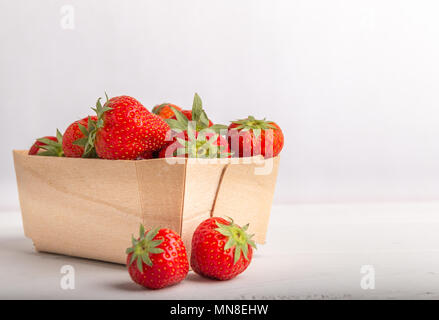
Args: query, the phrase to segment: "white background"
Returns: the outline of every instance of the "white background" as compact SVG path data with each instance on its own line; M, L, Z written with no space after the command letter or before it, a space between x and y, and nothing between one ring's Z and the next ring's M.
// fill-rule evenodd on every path
M17 207L16 190L11 150L29 148L36 137L54 134L56 126L63 131L71 122L87 115L96 98L106 90L110 95L128 94L137 98L147 107L166 101L189 107L194 91L199 93L212 120L222 123L250 114L274 120L284 129L285 141L275 202L414 201L439 199L439 39L439 3L435 1L346 0L260 1L255 0L225 1L188 0L144 1L84 1L0 0L0 135L2 143L0 150L1 207ZM75 29L61 28L62 5L73 5Z

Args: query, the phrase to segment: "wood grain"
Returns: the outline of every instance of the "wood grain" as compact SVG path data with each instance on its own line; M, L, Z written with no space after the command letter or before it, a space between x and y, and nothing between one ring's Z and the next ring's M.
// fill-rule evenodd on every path
M238 163L232 163L226 167L218 192L212 214L214 216L230 217L242 226L248 223L250 224L249 233L254 233L256 242L261 243L265 242L275 185L278 172L279 161L279 157L267 160L263 160L259 164L253 161L249 164L242 161ZM255 174L265 166L269 169L271 165L271 171L267 170L266 174ZM273 161L270 165L267 161Z
M226 163L208 163L208 160L200 160L192 161L192 159L187 161L185 187L185 191L183 211L182 237L189 255L190 256L191 243L193 233L199 224L210 217L214 201L216 197L219 182Z
M20 151L14 151L14 159L25 234L32 239L37 250L121 263L125 263L125 249L129 246L131 234L137 231L142 218L138 189L136 169L134 162L122 161L110 161L95 159L82 159L30 156Z

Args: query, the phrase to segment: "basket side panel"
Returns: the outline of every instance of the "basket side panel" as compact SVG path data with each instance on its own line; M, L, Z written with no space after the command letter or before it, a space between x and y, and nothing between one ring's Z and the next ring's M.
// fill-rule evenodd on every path
M183 213L182 238L185 244L189 256L190 258L190 252L192 237L193 233L198 225L203 221L211 217L211 213L218 189L219 182L221 179L224 169L226 165L222 163L214 164L201 161L196 162L188 161L186 171L186 177L184 203Z
M31 212L32 208L29 201L27 201L28 197L27 195L29 192L26 183L26 175L23 168L25 166L26 152L19 150L14 150L13 153L14 168L15 168L18 196L21 210L22 218L22 222L25 236L30 238L30 231L27 225L27 219L25 219L26 215Z
M260 243L265 243L266 235L278 171L279 157L271 159L263 160L264 166L273 170L261 170L261 165L256 163L233 163L226 167L218 192L213 211L213 216L228 216L233 218L237 224L242 225L249 223L249 234L255 233L255 242ZM265 174L254 174L259 171L260 172L268 171ZM271 160L272 163L266 162Z
M158 226L169 228L181 234L182 207L183 203L185 176L185 163L168 164L165 159L153 159L155 160L136 161L138 184L138 191L140 196L142 215L142 221L146 229L150 229Z
M130 235L137 230L141 219L141 211L138 190L136 169L134 163L123 161L113 161L94 159L82 159L30 156L21 151L14 151L14 159L25 234L32 239L37 250L64 254L119 263L125 263L125 250L130 244Z

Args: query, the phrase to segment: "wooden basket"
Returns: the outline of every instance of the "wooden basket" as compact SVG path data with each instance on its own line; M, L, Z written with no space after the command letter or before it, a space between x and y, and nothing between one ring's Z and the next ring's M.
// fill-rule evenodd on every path
M265 160L261 158L223 159L219 160L179 159L179 163L170 164L168 159L156 159L135 161L48 157L27 155L27 151L15 150L13 154L25 236L32 239L37 251L50 252L125 264L125 250L130 244L131 234L137 236L140 222L144 224L146 229L158 226L170 228L181 234L189 255L193 232L200 222L212 216L230 216L239 224L250 223L249 232L254 233L256 242L263 243L265 239L280 157Z

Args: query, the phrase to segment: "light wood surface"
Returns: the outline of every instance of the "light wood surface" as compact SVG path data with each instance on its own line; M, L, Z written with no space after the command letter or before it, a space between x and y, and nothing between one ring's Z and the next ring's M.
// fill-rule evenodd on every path
M160 290L146 290L132 282L125 267L121 265L46 253L38 253L33 250L31 240L24 238L19 209L0 212L0 299L7 299L222 299L240 300L245 299L439 299L439 203L378 203L374 204L334 204L273 206L266 244L258 246L248 270L231 281L216 281L202 278L191 271L181 284ZM75 290L61 290L60 283L62 277L61 268L67 265L73 267L75 272ZM361 287L362 274L361 270L364 265L373 266L375 273L375 288L366 290Z

